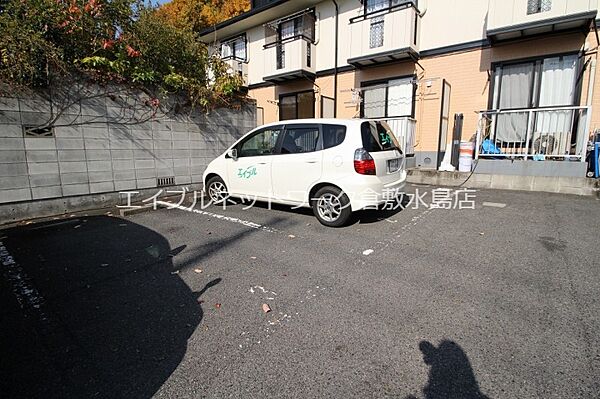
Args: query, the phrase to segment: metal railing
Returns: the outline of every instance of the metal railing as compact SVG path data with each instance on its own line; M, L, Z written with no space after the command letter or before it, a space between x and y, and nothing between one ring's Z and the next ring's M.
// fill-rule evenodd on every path
M398 118L389 118L385 120L392 130L396 136L400 143L403 153L407 156L414 155L415 138L416 128L416 120L412 118L408 117L402 117Z
M591 115L591 107L583 106L565 106L563 107L550 107L504 110L491 110L479 112L475 158L513 159L554 160L577 160L585 162Z

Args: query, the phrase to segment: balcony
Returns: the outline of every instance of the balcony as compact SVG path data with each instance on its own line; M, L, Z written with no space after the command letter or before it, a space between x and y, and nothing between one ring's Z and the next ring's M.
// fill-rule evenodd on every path
M248 63L234 58L227 58L222 61L230 68L231 73L237 73L242 77L243 81L243 87L248 87Z
M380 11L363 15L350 19L350 56L348 63L359 68L391 61L418 58L419 28L420 16L412 1Z
M481 112L478 127L477 136L476 159L486 158L511 160L518 159L540 161L553 160L585 162L591 113L589 107L573 107L553 107L510 110L493 110Z
M487 36L493 42L515 39L523 37L542 34L551 32L580 29L585 30L589 29L591 22L595 19L597 11L597 0L489 0L489 10L487 24Z
M264 61L265 67L264 80L270 82L279 83L300 78L305 78L314 79L316 70L315 65L315 46L311 41L301 38L296 38L289 41L273 43L264 49Z

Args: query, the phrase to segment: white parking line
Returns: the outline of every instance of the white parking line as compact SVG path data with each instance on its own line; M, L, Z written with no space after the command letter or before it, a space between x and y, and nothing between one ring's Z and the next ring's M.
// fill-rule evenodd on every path
M271 233L276 233L280 232L276 229L253 222L234 217L224 215L202 210L198 209L191 209L185 206L162 201L157 201L157 204L163 205L170 209L177 209L195 213L198 214L211 217L223 221L239 224L256 229L264 231Z
M482 206L487 207L503 208L507 206L506 205L505 203L489 202L484 202L483 201Z

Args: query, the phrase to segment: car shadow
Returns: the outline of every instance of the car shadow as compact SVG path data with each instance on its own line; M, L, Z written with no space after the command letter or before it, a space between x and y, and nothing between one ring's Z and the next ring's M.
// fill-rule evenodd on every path
M376 223L393 217L408 207L411 201L410 197L406 195L403 195L392 201L387 204L379 206L377 209L368 209L359 211L354 213L353 218L355 223L364 224Z
M394 216L408 207L411 201L410 197L406 195L402 195L389 203L378 207L374 209L361 210L354 213L346 225L346 227L356 224L363 224L376 223ZM243 208L246 207L257 207L263 209L267 209L314 217L314 214L311 208L301 207L258 201L250 201L237 198L232 198L228 200L227 206L231 206Z
M104 216L95 216L19 227L3 231L3 243L17 262L9 275L5 275L0 288L17 290L17 299L0 296L0 321L3 327L0 336L3 358L0 365L4 381L1 386L4 397L152 397L178 366L186 353L188 340L202 320L203 312L200 299L207 291L218 289L221 278L209 280L200 291L192 291L175 270L172 261L186 246L171 248L167 239L157 232L127 220ZM24 285L25 291L11 283Z
M423 360L430 368L427 385L423 388L424 399L490 399L481 392L473 370L469 360L463 349L455 342L448 340L443 340L437 347L428 341L420 341L419 348L423 355ZM417 399L417 396L409 395L405 399Z

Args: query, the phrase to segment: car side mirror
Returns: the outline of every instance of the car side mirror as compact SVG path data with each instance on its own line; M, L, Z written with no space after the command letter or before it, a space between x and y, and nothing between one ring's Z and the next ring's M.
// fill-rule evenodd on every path
M237 150L236 148L232 148L227 151L227 156L235 160L237 160L238 157Z

